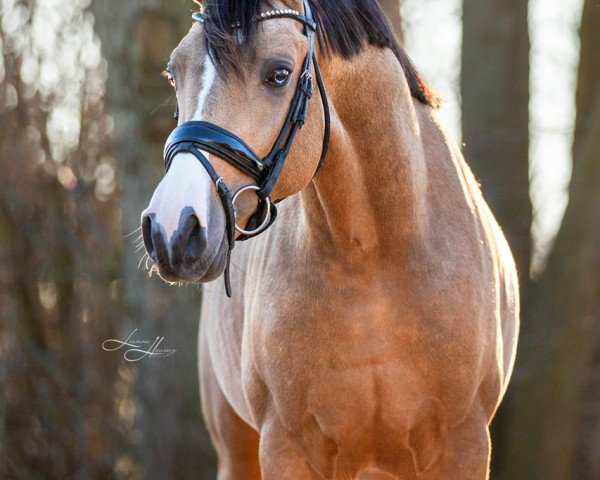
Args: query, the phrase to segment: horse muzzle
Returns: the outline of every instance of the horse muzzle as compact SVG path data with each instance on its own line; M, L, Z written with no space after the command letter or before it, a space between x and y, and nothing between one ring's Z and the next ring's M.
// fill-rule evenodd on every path
M228 246L228 241L225 235L221 235L221 241L209 241L207 228L201 224L199 219L191 207L186 207L182 210L178 228L169 236L162 225L157 221L155 213L144 213L142 220L142 234L145 247L149 256L155 263L161 277L170 282L206 282L217 278L224 270L226 265ZM211 243L216 243L216 247L211 247ZM217 231L222 232L222 228Z

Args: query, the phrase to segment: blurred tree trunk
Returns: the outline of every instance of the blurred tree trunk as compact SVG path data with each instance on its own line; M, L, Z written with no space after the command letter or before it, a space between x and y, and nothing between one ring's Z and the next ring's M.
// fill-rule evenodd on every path
M595 473L574 465L576 451L580 444L576 439L580 427L583 391L592 373L594 350L598 350L600 334L600 109L600 10L597 0L585 0L581 29L581 50L576 101L577 113L573 152L573 170L568 207L544 274L532 287L520 350L521 369L512 388L519 401L509 419L508 465L506 478L512 480L538 478L546 480L570 480L576 478L600 478L596 458Z
M465 156L481 184L484 195L507 237L516 260L522 291L527 289L531 249L530 229L532 218L532 209L529 194L528 162L529 154L529 43L527 2L522 0L463 0L463 34L461 91L462 101L462 125Z
M585 152L585 142L594 137L593 129L598 130L600 125L600 47L600 4L587 0L584 5L580 34L581 38L580 65L578 75L578 85L576 102L577 110L574 149L575 158L584 157L591 152ZM585 389L580 407L578 442L575 447L576 455L573 463L574 467L573 478L580 480L595 480L600 478L600 359L599 306L596 302L594 320L596 325L595 336L591 339L594 348L592 364L585 373ZM596 141L595 152L595 159L591 158L588 162L600 163L600 147ZM593 260L599 265L598 244L600 240L598 235L589 242L595 241L596 249ZM587 165L588 172L595 175L598 182L600 168ZM599 203L600 199L596 189L596 196L590 196L589 201ZM599 217L593 218L591 212L585 221L597 223ZM598 302L598 290L596 290L596 301ZM597 141L600 133L595 133ZM580 154L577 150L583 150Z
M507 237L516 261L520 282L521 298L525 297L528 289L531 252L530 230L532 219L532 208L529 193L529 39L527 2L520 0L463 0L463 34L461 86L464 153L482 187L483 194ZM505 464L510 461L506 454L506 417L510 412L514 397L510 389L492 425L493 458L492 463L493 478L498 478Z
M193 4L166 0L130 0L126 2L92 1L96 22L96 30L101 40L104 56L108 62L108 107L115 121L114 152L119 164L123 188L123 207L122 222L124 236L139 228L141 212L147 205L153 191L163 174L162 147L170 131L175 125L172 115L175 102L168 100L172 92L161 75L171 52L191 25L190 12ZM169 287L156 276L150 278L138 264L142 251L137 253L130 247L125 249L123 287L129 321L122 331L125 337L136 327L140 338L152 339L158 336L165 336L161 347L177 349L176 355L168 358L147 358L135 364L139 398L134 428L139 431L140 453L147 479L186 478L214 478L212 451L201 421L197 374L197 334L200 300L194 289L178 289ZM126 246L139 235L124 238ZM167 102L167 108L159 108Z
M388 16L394 28L397 37L401 44L403 43L403 35L401 17L400 10L401 6L401 0L378 0Z
M72 4L49 19L42 1L22 0L3 3L0 12L0 271L0 479L86 479L110 477L117 462L127 454L127 443L116 406L120 399L113 388L118 381L118 356L108 356L98 347L106 338L114 338L116 325L122 323L117 295L111 295L119 274L116 268L119 259L118 198L112 179L113 165L104 148L109 123L103 107L100 71L96 62L77 62L83 53L96 52L88 35L91 25L85 6ZM66 105L64 97L68 97L72 119L79 122L76 140L67 147L51 128L50 117ZM24 73L27 60L40 67L54 67L58 73L50 91L40 92L40 84ZM47 30L43 49L36 48L34 24L42 20ZM107 172L102 183L97 172ZM78 63L75 69L64 66Z

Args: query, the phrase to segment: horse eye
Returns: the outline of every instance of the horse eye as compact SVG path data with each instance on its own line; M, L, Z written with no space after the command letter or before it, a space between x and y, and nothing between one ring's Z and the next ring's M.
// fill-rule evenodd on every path
M286 68L275 68L270 74L267 79L267 82L271 85L276 87L280 87L285 86L288 82L291 75L291 71Z

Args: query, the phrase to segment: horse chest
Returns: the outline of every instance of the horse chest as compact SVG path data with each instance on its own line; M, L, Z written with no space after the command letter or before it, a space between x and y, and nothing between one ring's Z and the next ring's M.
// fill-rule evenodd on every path
M285 313L270 309L260 310L264 315L248 318L245 350L250 358L244 364L249 367L243 372L245 392L259 430L273 418L279 419L287 430L299 438L309 453L327 451L330 446L351 463L350 469L361 469L352 463L356 460L389 453L395 455L410 451L410 432L417 432L435 442L442 441L443 432L450 420L442 401L434 394L436 382L430 383L425 373L430 368L411 361L411 349L402 347L415 334L398 327L396 316L388 302L382 299L378 301L340 305L310 309L286 308ZM315 458L313 463L318 464L320 460Z
M230 388L243 390L244 406L257 430L266 419L275 416L282 419L290 430L304 432L320 426L322 434L334 438L352 439L355 432L394 431L394 438L406 438L406 432L423 422L432 422L424 429L433 431L440 425L457 421L472 402L482 378L477 375L482 363L482 352L490 350L485 343L480 321L469 310L469 299L460 298L460 309L452 289L433 288L428 280L415 281L413 274L398 270L385 277L381 270L373 273L366 269L349 273L337 265L318 269L303 257L286 255L292 248L278 248L279 242L267 236L239 250L241 263L249 273L235 290L245 291L238 313L243 334L239 346L240 382Z
M330 438L350 439L373 429L398 429L398 438L411 429L425 411L435 410L434 420L439 416L456 416L450 412L444 413L443 403L467 404L475 389L471 379L464 386L455 381L452 399L440 399L436 395L441 383L454 381L458 372L466 367L441 353L439 330L435 335L423 321L422 313L407 302L400 301L376 288L348 286L336 293L328 292L324 285L306 286L302 289L293 289L294 277L289 281L280 281L278 287L282 293L287 292L286 301L277 306L270 302L259 302L246 319L245 352L247 369L243 373L246 398L250 399L256 418L265 415L265 408L284 420L292 430L301 431L315 429L315 421Z

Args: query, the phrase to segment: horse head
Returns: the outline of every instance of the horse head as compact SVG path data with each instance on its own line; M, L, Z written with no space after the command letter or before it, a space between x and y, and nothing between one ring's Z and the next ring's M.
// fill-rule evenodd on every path
M215 279L228 267L230 251L236 238L243 239L260 233L274 221L276 210L275 202L296 193L309 183L324 157L328 135L326 98L314 51L316 30L308 4L298 1L280 5L266 12L258 10L244 13L238 22L231 12L214 8L195 14L193 27L171 54L165 75L176 93L178 126L167 143L165 154L167 172L157 187L147 208L142 215L143 238L148 254L157 265L160 275L168 281L206 282ZM224 37L222 32L224 21L231 35ZM323 101L309 101L314 93Z

